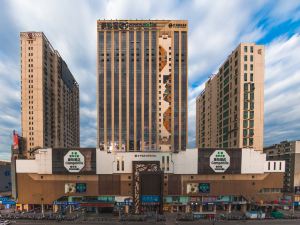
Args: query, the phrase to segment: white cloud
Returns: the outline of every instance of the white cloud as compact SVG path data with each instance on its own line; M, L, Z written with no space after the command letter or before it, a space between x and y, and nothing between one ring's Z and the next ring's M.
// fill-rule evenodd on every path
M300 135L299 131L300 125L299 123L300 119L300 107L299 103L300 95L300 67L299 62L300 40L300 34L296 34L289 38L285 37L280 37L276 39L271 43L267 45L266 52L265 101L265 134L266 144L270 144L276 142L287 139L300 139Z
M191 1L155 0L151 1L121 0L88 1L74 0L54 0L50 1L30 0L13 0L0 2L0 17L5 23L0 24L11 24L10 29L14 51L0 52L0 88L1 92L10 94L0 95L0 128L5 127L20 129L20 125L15 121L20 119L19 104L20 98L18 41L19 32L28 30L43 31L53 45L65 60L80 86L81 118L81 145L86 146L95 144L96 128L96 113L95 109L96 97L96 19L189 19L189 117L189 137L190 143L194 143L195 129L195 97L202 91L204 82L210 74L215 72L220 64L225 60L228 54L242 41L256 41L265 35L268 31L266 27L257 24L264 19L268 21L276 20L283 21L289 18L295 19L299 13L296 9L297 1L280 1L277 6L272 0L260 1L241 1L237 0L203 1L195 0ZM298 80L296 71L298 66L290 62L289 54L293 55L291 60L295 61L294 57L299 49L292 48L298 44L299 36L295 36L291 39L278 39L267 48L267 57L272 58L267 62L270 73L266 74L266 109L277 109L277 104L272 102L271 97L280 96L290 89L290 82L297 84ZM9 126L3 121L10 116L14 117ZM8 141L0 145L7 153ZM0 40L0 50L7 43ZM294 71L285 76L281 75L285 71ZM275 82L281 81L284 85L278 86ZM289 53L280 54L286 49L289 49ZM266 7L265 13L258 13ZM1 9L7 9L3 14Z

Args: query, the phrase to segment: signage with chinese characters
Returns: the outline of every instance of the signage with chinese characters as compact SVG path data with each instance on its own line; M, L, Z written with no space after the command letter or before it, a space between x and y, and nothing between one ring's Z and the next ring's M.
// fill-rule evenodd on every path
M101 29L104 30L126 30L134 28L153 28L157 27L157 24L149 21L150 22L137 22L119 21L115 21L113 22L102 22L97 24L99 24Z
M85 160L84 156L79 152L81 151L75 150L70 150L64 157L64 166L68 171L72 173L76 173L80 172L85 165Z
M137 158L155 158L158 156L155 154L135 154L134 157Z
M210 157L210 166L213 170L214 172L219 173L223 173L227 170L230 165L230 157L227 153L226 151L222 150L216 150Z
M169 23L168 27L169 25L169 28L186 28L187 26L187 24L185 23Z
M152 202L160 202L160 196L154 195L142 195L141 198L141 202L151 203Z

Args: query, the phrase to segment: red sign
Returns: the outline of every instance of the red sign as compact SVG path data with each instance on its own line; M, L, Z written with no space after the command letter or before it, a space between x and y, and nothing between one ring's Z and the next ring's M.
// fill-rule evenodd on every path
M19 139L18 135L16 131L13 131L13 149L18 149L19 147Z

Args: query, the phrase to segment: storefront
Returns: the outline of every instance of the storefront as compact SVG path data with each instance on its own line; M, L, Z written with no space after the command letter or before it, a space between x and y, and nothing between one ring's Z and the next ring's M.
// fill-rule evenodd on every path
M165 212L185 212L188 210L189 206L188 207L189 197L187 196L167 196L165 197L164 198L164 207L163 207Z

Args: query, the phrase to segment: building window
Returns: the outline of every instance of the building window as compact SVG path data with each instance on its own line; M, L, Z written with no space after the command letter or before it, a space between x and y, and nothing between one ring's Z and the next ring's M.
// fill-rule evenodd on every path
M250 55L250 62L253 62L253 55Z
M169 156L167 156L167 169L165 170L169 171L169 165L170 161L169 160Z
M244 64L244 69L246 72L247 68L247 64Z
M247 146L247 138L243 138L243 146Z
M250 137L253 137L254 135L254 130L252 129L250 129L249 132Z
M249 138L249 145L252 146L253 146L253 138Z
M253 53L253 46L250 46L250 52Z
M279 169L280 171L282 167L282 163L280 161L279 165Z
M244 52L247 52L247 46L244 46Z
M247 81L247 73L244 73L244 81Z
M247 137L247 133L248 133L247 129L243 129L243 137Z
M253 71L253 64L250 64L250 70Z
M254 120L250 120L250 128L253 128L254 126Z
M253 82L253 73L251 73L250 76L250 81Z

